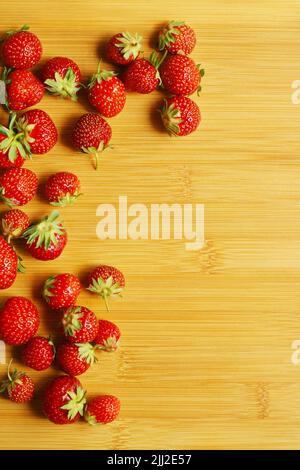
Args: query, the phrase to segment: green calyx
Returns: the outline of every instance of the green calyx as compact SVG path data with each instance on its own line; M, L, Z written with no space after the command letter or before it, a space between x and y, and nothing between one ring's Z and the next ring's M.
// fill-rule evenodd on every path
M19 154L24 159L30 156L30 150L24 141L24 134L23 130L19 130L16 123L16 113L10 114L8 129L4 125L0 125L0 133L5 137L0 143L0 151L5 154L7 154L9 160L14 163Z
M95 416L89 413L87 409L86 410L84 414L84 418L86 422L90 425L94 426L98 424Z
M59 207L64 207L73 203L74 203L81 194L77 190L72 194L68 192L65 196L59 197L57 201L50 202L51 205Z
M2 393L7 392L9 396L16 386L17 385L22 385L22 378L25 374L23 372L19 372L16 368L11 372L10 373L10 368L12 363L12 359L11 359L8 366L7 375L7 379L3 380L0 384L0 393Z
M149 61L155 68L156 70L156 77L159 81L159 85L163 84L162 83L162 82L159 71L159 67L161 66L167 55L167 51L165 51L163 55L160 57L158 53L155 51L153 51L150 56Z
M175 107L174 103L172 103L169 107L167 100L164 100L164 104L162 110L160 110L162 121L167 131L171 136L175 136L179 134L180 130L179 124L182 122L180 110L176 108Z
M68 400L66 404L61 407L62 410L64 410L68 411L68 418L69 420L73 420L78 415L83 416L86 402L86 400L85 396L86 392L79 386L76 388L76 392L70 392L72 391L67 392Z
M39 223L31 226L24 232L23 237L28 241L26 242L30 245L35 242L36 244L36 248L43 246L47 251L52 242L56 247L57 243L57 235L64 235L64 230L61 225L57 220L60 215L58 211L53 211L49 216L45 216Z
M172 42L173 44L176 40L176 36L181 35L181 31L177 27L182 26L186 23L176 21L172 21L170 22L169 22L168 26L163 29L159 37L159 50L163 51L165 47L169 47Z
M205 69L201 68L201 64L197 64L197 67L199 71L200 81L200 83L202 78L205 74ZM197 95L199 96L201 92L202 88L200 85L197 90Z
M116 338L115 336L112 336L103 341L103 345L100 345L99 348L100 349L107 352L113 352L117 350L119 345L119 343Z
M19 29L14 30L16 29L14 29L6 31L6 35L9 36L11 36L19 32L26 31L28 31L30 28L30 26L26 24L24 25Z
M81 147L81 150L85 153L89 154L92 158L92 162L95 169L96 170L98 169L100 156L99 153L103 152L106 148L110 147L110 145L105 146L104 141L100 141L100 142L97 148L95 147Z
M125 60L127 60L132 57L133 57L134 61L138 56L141 51L141 47L142 36L136 33L132 35L128 32L122 32L122 37L118 38L118 42L115 44L119 49Z
M89 343L76 343L74 344L78 347L78 351L80 359L90 365L94 364L97 360L95 353L96 347Z
M56 71L54 79L49 79L45 80L46 90L51 94L65 98L69 98L74 101L78 100L77 99L77 92L81 89L82 85L77 81L75 73L71 67L69 67L64 77L63 77Z
M91 285L86 289L101 296L105 302L106 307L108 312L109 310L107 299L110 297L115 298L119 296L119 297L123 296L121 294L123 290L123 288L117 283L113 284L113 279L111 275L110 277L105 280L101 278L95 279L94 277Z
M21 135L21 140L26 152L27 156L31 159L31 155L30 144L34 142L35 142L35 140L31 135L32 132L36 125L37 124L29 124L25 116L22 116L16 120L16 128Z
M7 205L9 208L13 208L16 205L18 205L18 201L12 198L7 198L5 195L5 189L4 187L0 187L0 201Z
M81 307L69 307L65 313L62 321L65 334L68 336L74 336L76 332L80 330L82 328L82 324L80 320L81 319L83 315L81 311Z
M56 276L52 275L54 276L50 276L46 281L44 285L42 295L45 301L48 303L50 302L50 297L53 297L54 295L51 291L55 284L55 278Z
M112 71L105 70L101 70L101 62L99 62L98 66L97 71L92 77L87 87L91 89L96 83L100 84L104 79L106 81L118 75L116 72Z

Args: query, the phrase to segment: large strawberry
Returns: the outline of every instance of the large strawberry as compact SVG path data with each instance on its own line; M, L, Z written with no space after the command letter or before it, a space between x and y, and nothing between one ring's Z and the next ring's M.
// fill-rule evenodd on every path
M112 352L118 350L119 341L121 334L120 330L117 325L112 322L105 320L99 320L99 328L98 333L95 339L94 338L94 343L101 349L107 352Z
M80 89L81 72L77 64L72 60L66 57L62 57L55 57L47 61L42 68L41 75L47 91L51 94L60 96L64 98L70 98L73 100L77 100L77 93Z
M64 308L74 306L79 295L81 290L81 284L78 278L71 274L68 273L58 274L58 275L49 277L46 281L43 288L43 296L50 308L57 309Z
M6 104L10 110L19 111L35 105L40 102L44 94L44 86L33 73L27 70L15 70L9 73L7 70L4 70L3 80L6 84L6 97L7 99Z
M0 338L8 344L11 345L18 345L25 344L29 339L35 335L38 329L40 321L40 316L36 307L28 298L18 296L20 297L12 297L7 300L0 310Z
M95 338L98 332L99 327L97 317L92 311L85 307L79 306L74 306L66 309L63 314L62 323L63 328L65 337L70 343L83 343L92 342Z
M103 396L98 396L89 401L86 406L84 416L85 420L91 425L95 425L98 423L105 424L109 423L113 421L118 417L120 410L120 401L117 397L110 395L101 395Z
M2 233L9 243L12 238L18 238L22 236L25 231L30 225L30 221L29 217L26 213L19 209L13 209L8 211L3 215L1 221L2 227Z
M193 50L196 44L196 35L194 30L183 22L177 21L170 21L168 25L161 30L159 34L159 49L162 50L166 49L169 53L174 54L182 54L189 55Z
M7 127L0 125L0 169L10 169L16 167L22 167L26 158L27 154L22 144L23 134L18 132L15 128L16 113L10 113L9 118L9 126Z
M18 257L16 253L12 247L5 241L3 237L0 237L0 289L6 289L12 286L16 278L18 270Z
M0 383L0 393L6 392L10 400L17 403L24 403L30 401L33 397L35 388L32 379L26 374L15 369L10 373L11 360L8 367L7 379L1 382Z
M90 103L105 117L112 117L121 112L124 107L126 100L126 96L124 84L122 82L117 76L116 72L113 71L101 70L99 63L97 73L93 75L88 87L89 87L89 95L88 95Z
M7 32L7 36L2 43L2 48L1 52L3 61L6 66L17 69L27 69L32 67L40 61L42 54L42 46L40 41L36 35L28 31L29 27L25 24L21 29L16 31L12 30Z
M142 37L136 33L132 35L128 32L123 32L115 35L110 39L107 45L106 51L107 59L112 62L122 65L127 65L133 61L138 58L141 50L141 45Z
M13 168L8 170L0 176L0 196L2 201L9 206L15 206L13 205L21 206L27 204L35 195L37 190L38 184L38 179L35 173L29 169L23 168Z
M24 237L26 240L25 246L28 252L35 258L44 261L52 260L60 256L66 245L67 241L67 233L61 222L57 220L59 216L59 212L53 211L49 216L45 216L41 221L36 224L31 225L24 233Z
M24 347L22 354L22 361L26 366L38 371L46 370L50 367L54 359L55 354L55 350L53 342L49 339L41 336L37 336L30 339L28 343Z
M95 355L95 351L96 347L89 343L78 343L74 344L66 343L62 343L58 348L56 358L58 364L61 369L66 373L72 376L80 375L84 373L97 360Z
M200 84L201 78L204 74L204 70L190 58L183 55L170 55L162 64L160 70L160 74L163 86L167 92L176 95L191 95L197 90L199 94L201 90Z
M163 123L167 131L170 135L183 136L190 134L197 129L201 121L201 116L199 108L196 103L187 97L181 96L176 96L165 100L161 113Z
M51 381L44 393L42 400L42 404L43 410L48 419L56 424L70 424L76 422L84 413L84 407L86 403L85 392L81 384L77 378L66 375L62 375Z
M105 265L100 265L91 272L88 278L88 290L99 295L104 299L107 310L109 310L108 305L108 298L112 297L113 298L120 296L125 286L125 279L123 273L116 268L111 266Z
M72 204L81 195L80 190L80 182L78 178L75 174L68 172L60 172L54 174L49 177L45 185L45 194L46 198L52 205L57 206L66 206Z
M38 109L32 109L22 114L16 121L16 126L19 132L22 133L22 143L28 154L42 154L46 153L56 144L58 136L57 128L49 115L45 111Z
M149 60L142 58L138 59L131 63L123 74L122 77L126 90L136 92L143 94L147 94L153 92L161 82L159 71L159 67L163 62L165 58L166 52L161 59L156 52L152 52Z

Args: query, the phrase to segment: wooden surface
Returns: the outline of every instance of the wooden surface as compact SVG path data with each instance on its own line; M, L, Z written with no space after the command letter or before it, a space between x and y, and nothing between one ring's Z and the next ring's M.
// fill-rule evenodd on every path
M50 274L67 271L80 275L83 280L90 269L99 263L115 264L125 272L127 287L123 300L113 303L110 315L106 314L102 303L88 292L81 293L80 302L119 324L123 333L121 350L115 354L102 354L99 364L80 378L91 396L97 393L114 393L122 399L122 412L119 420L111 425L89 429L84 423L62 427L51 424L41 415L37 401L32 405L18 406L0 398L0 449L64 449L169 449L300 448L300 368L290 362L292 340L299 339L300 213L299 119L300 107L291 103L291 83L300 77L300 4L297 0L200 1L122 1L93 0L12 2L4 0L1 4L1 31L28 22L44 44L44 59L57 55L70 56L81 66L85 79L95 70L105 39L122 30L139 31L145 38L145 51L149 52L160 24L169 19L185 20L197 30L198 44L193 56L207 69L200 104L203 116L202 128L189 138L171 139L161 131L156 112L162 97L159 92L146 96L129 95L124 113L111 120L114 148L103 155L100 172L94 173L87 158L69 148L69 134L75 119L89 108L83 98L77 104L45 96L40 106L51 114L60 131L59 143L48 155L36 158L28 167L37 171L42 182L51 172L68 169L80 175L84 194L74 206L61 211L69 233L69 244L60 259L48 263L36 261L26 256L27 274L20 277L11 289L1 294L2 299L18 294L32 297L42 312L41 333L49 333L57 320L40 299L40 286ZM129 203L205 203L206 246L201 252L186 252L182 241L99 241L95 235L97 205L104 202L117 204L119 195L127 195ZM40 197L25 207L29 214L37 218L52 210ZM38 374L32 373L39 390L54 371ZM2 364L0 371L3 376L6 368Z

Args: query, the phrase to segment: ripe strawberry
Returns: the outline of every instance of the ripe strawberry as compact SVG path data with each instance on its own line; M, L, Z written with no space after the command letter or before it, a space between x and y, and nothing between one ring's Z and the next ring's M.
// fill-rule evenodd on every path
M176 96L165 100L161 113L163 124L170 135L183 136L190 134L197 129L201 121L201 116L199 108L196 103L187 97L181 96Z
M11 72L4 70L2 78L6 85L7 105L10 110L19 111L35 105L40 102L44 94L44 86L33 73L27 70L15 70Z
M84 416L85 420L91 425L95 425L98 423L106 424L111 422L115 420L118 416L120 411L120 401L117 397L110 395L101 395L103 396L98 396L88 402L85 409Z
M60 212L54 211L49 216L45 216L39 223L31 225L24 234L26 241L25 246L27 250L34 258L45 261L52 260L60 256L66 245L67 241L67 234L61 222L57 221Z
M38 183L38 179L35 173L28 169L24 168L13 168L8 170L0 176L0 197L2 201L10 207L15 205L20 206L27 204L35 196L37 189Z
M56 424L70 424L76 422L83 414L86 401L85 396L85 392L81 384L77 378L66 375L61 375L63 376L56 377L48 386L42 399L42 404L43 410L48 419Z
M30 220L27 214L22 211L23 210L17 209L13 209L6 212L3 216L1 221L2 223L2 233L9 243L12 238L17 238L21 237L30 224Z
M46 89L49 93L66 98L70 98L74 101L77 100L77 93L80 89L81 72L77 64L72 60L66 57L54 57L46 62L41 71L42 79L46 87Z
M204 74L204 70L200 69L200 65L198 65L189 57L182 55L170 55L163 63L160 69L160 73L163 85L166 91L175 95L190 95L196 91L200 92L201 90L200 86L201 78Z
M35 335L38 329L40 321L40 316L36 307L28 298L18 296L20 297L12 297L7 300L0 310L0 336L3 341L10 345L19 345L24 344Z
M72 137L73 146L77 149L82 151L92 156L95 169L98 169L99 153L103 151L107 147L112 135L112 131L110 126L103 118L96 114L92 113L88 113L81 116L74 127Z
M22 167L24 163L25 159L27 155L25 150L22 144L22 139L23 135L18 132L15 128L16 113L10 113L9 122L9 126L8 128L0 124L0 169L8 169L16 167Z
M156 52L152 52L149 60L142 58L136 60L129 65L127 69L123 74L122 79L124 83L126 90L140 93L145 94L153 92L161 82L160 75L158 70L160 66L164 60L166 54L160 59Z
M19 403L24 403L30 401L33 397L35 388L32 379L28 375L23 372L20 372L15 369L10 373L11 360L9 364L7 374L8 378L0 383L0 393L7 392L9 399L14 402Z
M0 237L0 289L6 289L12 286L16 278L18 269L18 257L16 253L12 247L5 241L3 237Z
M64 372L72 376L81 375L97 360L95 356L95 348L92 344L88 343L75 343L77 344L64 343L58 347L56 359L59 366Z
M117 325L109 321L105 320L99 320L99 328L98 333L95 339L94 338L94 343L98 346L103 350L107 352L112 352L117 350L119 345L119 341L121 334L120 330Z
M27 69L32 67L40 61L42 54L42 46L40 41L36 35L28 31L29 27L25 24L19 31L7 31L7 37L2 44L2 58L5 65L12 68L19 69Z
M89 87L89 95L88 95L90 103L105 117L112 117L120 113L124 107L126 100L126 96L124 84L120 80L113 71L101 70L99 63L97 73L93 75L88 87Z
M88 290L95 293L99 294L104 300L106 305L107 310L109 311L107 299L110 297L115 298L118 296L121 296L122 291L125 286L125 280L124 276L121 271L120 271L114 267L105 265L101 265L94 269L90 274L88 278Z
M51 340L41 336L37 336L32 338L31 338L24 348L22 352L22 361L26 366L38 371L46 370L50 367L54 359L55 354L55 350L53 342Z
M106 54L108 60L114 63L122 65L127 65L133 61L139 56L141 49L141 45L142 37L136 33L132 35L128 32L125 32L117 34L110 39L107 45Z
M17 119L16 124L18 131L23 134L22 143L28 154L43 154L48 152L57 142L58 134L56 126L48 114L42 110L38 109L32 109L22 114L21 117Z
M189 55L193 50L196 44L196 35L194 31L191 27L187 25L183 22L171 21L167 26L160 31L159 36L159 50L166 50L172 54L182 54Z
M54 309L66 308L67 307L74 306L80 293L81 289L81 284L78 278L71 274L67 273L49 277L46 281L44 285L43 292L43 297L50 307Z
M47 181L45 187L45 195L47 199L52 205L57 206L65 206L70 204L74 202L80 195L80 182L77 176L69 172L60 172L50 176Z
M95 338L98 332L99 327L97 317L92 311L85 307L77 306L67 308L64 312L62 322L65 338L71 343L83 343L92 342Z

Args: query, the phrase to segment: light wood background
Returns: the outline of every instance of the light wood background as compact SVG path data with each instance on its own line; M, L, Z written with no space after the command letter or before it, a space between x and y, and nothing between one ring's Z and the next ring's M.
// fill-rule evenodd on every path
M117 354L102 354L98 365L80 378L91 396L97 393L114 393L122 399L122 412L119 420L111 425L89 428L83 423L61 427L49 423L41 414L38 404L19 406L0 398L0 449L152 449L171 449L300 448L300 368L291 363L291 342L300 337L300 204L299 126L300 107L291 103L291 83L300 77L300 5L298 1L238 0L136 1L79 0L14 2L3 0L1 4L1 32L28 22L44 44L44 60L56 55L70 56L81 66L85 79L95 70L106 39L121 30L138 31L145 37L144 50L149 52L159 26L168 19L185 20L197 30L198 44L192 56L207 69L200 104L203 116L201 130L187 138L171 139L161 131L156 110L163 96L159 92L146 96L129 95L124 113L111 120L114 149L105 153L98 174L92 169L87 157L70 149L69 133L76 118L89 109L83 97L77 104L46 96L40 105L52 115L60 131L59 143L48 155L36 158L28 167L37 171L42 182L50 173L65 169L80 175L84 194L75 205L61 211L69 233L69 244L60 259L46 263L24 256L28 274L19 276L14 286L0 295L2 300L12 295L24 295L34 299L42 314L41 333L50 333L58 318L46 309L40 298L40 286L50 274L67 271L79 274L84 282L87 271L99 263L115 264L126 273L127 285L123 300L113 303L110 316L106 314L102 303L88 292L81 293L80 302L119 324L123 332L122 347ZM204 203L206 210L206 247L200 252L186 252L182 241L99 241L95 235L97 205L103 202L118 203L118 195L127 195L129 203ZM29 214L37 218L52 210L40 197L25 207ZM57 370L32 374L39 390ZM3 364L0 368L1 377L6 372Z

